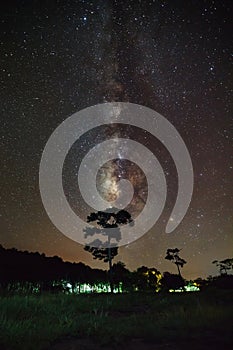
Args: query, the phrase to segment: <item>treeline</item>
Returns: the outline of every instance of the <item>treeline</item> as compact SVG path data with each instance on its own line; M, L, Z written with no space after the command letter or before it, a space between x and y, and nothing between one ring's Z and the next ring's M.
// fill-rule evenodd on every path
M0 244L0 289L2 293L16 293L14 292L39 293L45 291L56 292L60 291L77 293L86 291L93 292L104 292L109 291L109 281L111 281L116 292L143 291L152 291L156 292L164 290L183 288L187 286L187 282L181 276L167 272L162 274L155 268L150 268L143 266L139 267L136 271L130 272L121 261L112 266L111 272L98 269L93 269L81 262L77 263L65 262L59 257L47 257L43 254L35 253L30 253L26 251L19 251L15 248L9 249L5 249ZM222 275L222 276L211 278L204 280L200 278L192 283L199 288L204 288L211 285L223 288L233 288L233 275Z
M0 285L2 289L10 288L15 288L21 284L33 289L34 285L41 290L47 290L52 289L52 287L58 286L58 282L63 281L70 282L71 285L75 283L91 283L101 281L107 281L106 271L98 269L93 269L86 265L80 262L78 263L64 262L59 256L50 257L46 257L45 254L41 254L37 252L33 253L26 251L19 251L14 248L10 249L6 249L0 245Z
M113 283L116 291L143 290L158 290L162 276L160 272L154 268L140 267L133 273L128 270L123 263L119 262L112 265L111 276L108 276L110 272L99 269L93 269L81 262L77 263L65 262L59 257L47 257L43 254L35 253L30 253L26 251L19 251L14 248L10 249L6 249L0 246L0 286L2 290L13 291L11 292L24 290L28 292L51 291L67 291L80 292L83 285L88 285L93 291L98 290L108 291L107 286L110 278Z

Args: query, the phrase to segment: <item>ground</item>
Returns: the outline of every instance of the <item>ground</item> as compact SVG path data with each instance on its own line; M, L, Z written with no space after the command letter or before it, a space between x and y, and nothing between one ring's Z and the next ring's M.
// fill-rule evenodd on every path
M139 293L112 295L69 295L61 294L25 295L9 295L0 297L0 350L135 350L188 350L192 349L199 350L229 350L233 348L232 330L233 298L232 291L209 291L211 292L167 294L153 293Z

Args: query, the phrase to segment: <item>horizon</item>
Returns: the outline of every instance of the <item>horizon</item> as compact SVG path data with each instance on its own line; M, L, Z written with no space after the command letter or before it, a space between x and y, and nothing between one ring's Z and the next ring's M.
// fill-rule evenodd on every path
M6 250L15 249L19 252L24 253L39 253L40 255L44 254L46 258L50 258L57 257L61 258L62 262L67 263L65 262L76 263L78 264L81 263L91 268L92 269L99 269L104 271L108 271L108 266L106 262L100 261L92 261L98 263L96 264L90 265L79 260L73 261L68 260L64 260L61 256L55 255L46 255L45 253L36 251L19 250L15 247L7 248L0 244L0 247L4 248ZM171 268L166 270L167 271L162 271L155 266L150 265L152 266L139 265L132 269L131 269L122 261L118 259L117 258L118 254L115 259L115 261L113 257L113 264L117 264L119 262L123 263L127 269L131 272L133 272L137 270L137 268L144 266L148 268L155 268L162 274L168 272L172 274L177 274L177 272L176 268L173 264L169 263L168 262L168 267L172 267ZM185 273L185 269L182 268L182 276L185 280L190 281L200 278L205 279L209 277L215 277L221 275L219 269L211 263L215 270L215 274L210 274L203 276L199 275L195 277L191 278L187 278ZM229 275L233 274L233 272L229 271L228 274ZM220 261L220 259L215 259L211 261L217 260ZM226 257L225 259L226 259L230 257ZM188 260L187 263L188 265Z
M231 42L229 34L231 30L231 2L214 3L190 2L180 4L159 1L135 3L103 1L47 2L40 6L38 1L2 1L0 5L1 47L2 136L2 149L0 156L2 163L1 225L0 242L6 247L39 252L71 261L79 260L90 266L104 266L83 249L85 239L83 231L87 215L105 205L115 203L128 209L139 225L129 232L125 230L121 238L123 243L130 242L119 248L118 258L132 271L136 266L155 266L160 270L173 270L164 258L167 247L178 247L187 263L182 271L187 278L212 275L216 270L211 261L224 259L232 255L233 240L232 187L233 160L232 145L232 95Z

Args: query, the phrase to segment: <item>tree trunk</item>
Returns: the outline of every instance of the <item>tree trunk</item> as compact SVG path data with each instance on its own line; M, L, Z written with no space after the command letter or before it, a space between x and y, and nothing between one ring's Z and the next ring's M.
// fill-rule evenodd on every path
M182 278L180 270L179 265L180 264L176 263L178 271L179 276Z
M108 248L108 253L109 269L109 276L110 290L112 294L113 292L113 287L112 272L112 263L111 252L111 248Z

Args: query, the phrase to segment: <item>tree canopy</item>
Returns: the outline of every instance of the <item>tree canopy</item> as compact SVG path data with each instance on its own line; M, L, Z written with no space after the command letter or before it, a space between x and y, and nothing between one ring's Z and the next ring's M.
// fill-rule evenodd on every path
M168 248L166 254L165 259L169 260L177 266L179 276L181 276L180 267L182 268L186 262L186 261L179 256L180 250L182 249L174 248L175 249Z

